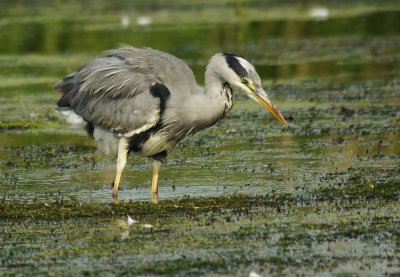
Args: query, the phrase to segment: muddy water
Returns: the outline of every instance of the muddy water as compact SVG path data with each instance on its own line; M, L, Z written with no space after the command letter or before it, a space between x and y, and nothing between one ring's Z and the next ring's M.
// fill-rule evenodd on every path
M33 273L37 275L109 275L130 273L140 275L248 275L251 270L264 275L311 274L400 274L400 211L398 203L400 196L400 9L396 5L368 6L340 6L330 7L331 18L316 21L308 16L308 7L291 7L284 15L279 4L267 9L262 3L256 11L244 5L235 15L232 9L205 5L201 13L185 12L173 5L167 9L150 9L146 6L131 7L125 13L117 8L98 6L93 15L75 13L75 6L66 6L63 13L49 13L53 6L32 11L7 7L0 18L0 226L0 275ZM160 205L150 204L149 188L151 173L151 162L140 157L131 156L123 176L120 194L121 204L115 207L111 201L111 184L114 173L114 159L96 151L95 146L82 131L70 128L54 110L58 95L51 90L51 84L103 50L113 47L120 42L141 46L149 46L175 54L189 63L200 83L209 56L218 51L241 53L253 62L263 79L264 87L289 122L289 128L284 128L266 111L239 92L235 92L235 107L218 125L182 141L169 155L168 161L162 168L160 179ZM143 26L136 22L144 13L151 24ZM140 222L127 225L126 213ZM214 15L224 11L232 16L224 19Z

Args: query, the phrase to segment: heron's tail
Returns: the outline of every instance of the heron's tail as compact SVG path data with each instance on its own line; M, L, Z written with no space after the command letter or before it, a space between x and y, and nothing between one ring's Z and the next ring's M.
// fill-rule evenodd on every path
M62 93L62 95L57 104L58 107L71 107L71 101L72 99L79 90L81 85L79 81L77 80L76 76L76 72L70 74L63 79L54 84L53 87L56 91L58 91Z

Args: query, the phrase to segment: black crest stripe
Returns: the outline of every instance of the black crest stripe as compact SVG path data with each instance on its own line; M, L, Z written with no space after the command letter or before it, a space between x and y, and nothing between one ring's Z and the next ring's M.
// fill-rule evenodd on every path
M238 76L242 77L246 77L248 74L246 70L240 63L237 58L234 54L224 53L225 58L230 68L232 68Z

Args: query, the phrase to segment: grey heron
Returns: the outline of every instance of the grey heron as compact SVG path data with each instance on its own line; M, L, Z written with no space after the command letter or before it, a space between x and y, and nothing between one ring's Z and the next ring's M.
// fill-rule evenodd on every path
M116 173L112 193L113 198L117 199L121 175L126 163L128 154L132 152L154 159L151 189L153 196L158 196L158 178L160 163L166 159L167 152L185 137L216 124L233 106L233 87L238 88L270 111L284 126L288 124L262 88L261 80L254 67L243 57L228 53L216 53L210 60L205 71L205 90L198 86L193 73L186 63L172 55L148 48L136 48L129 46L122 46L105 52L56 83L53 87L62 94L57 104L59 111L65 115L70 122L82 125L103 151L114 154L117 160Z

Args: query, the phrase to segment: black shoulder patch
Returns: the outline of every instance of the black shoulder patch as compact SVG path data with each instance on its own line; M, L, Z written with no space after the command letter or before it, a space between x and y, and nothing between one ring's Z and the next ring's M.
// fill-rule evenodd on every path
M170 92L168 88L164 85L160 83L157 83L150 88L150 93L155 97L159 97L160 99L160 114L164 114L163 113L166 107L166 103L170 95Z
M242 77L246 77L248 74L246 70L240 63L238 60L236 55L228 53L224 53L225 58L230 68L235 71L238 76Z

